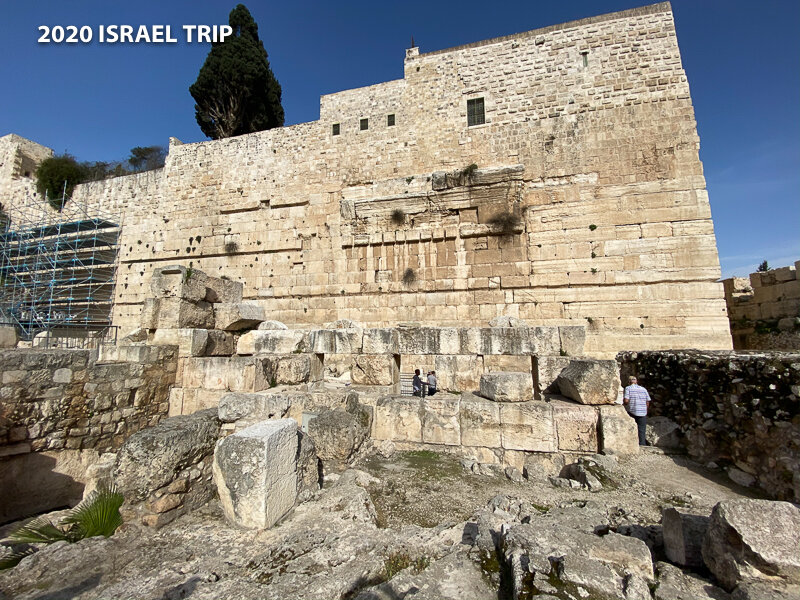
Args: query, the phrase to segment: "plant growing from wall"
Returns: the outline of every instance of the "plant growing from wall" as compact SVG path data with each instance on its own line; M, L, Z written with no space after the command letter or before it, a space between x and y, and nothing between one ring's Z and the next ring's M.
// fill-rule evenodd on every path
M391 213L390 218L392 224L399 226L403 225L405 222L406 216L403 210L399 208L395 208Z
M80 163L72 156L68 154L53 156L42 161L35 171L37 190L42 197L46 196L51 207L60 211L71 196L76 185L87 180L88 172L86 166Z
M222 42L213 44L196 81L189 89L195 101L196 120L204 134L213 139L219 139L284 126L284 112L281 102L281 87L270 68L267 53L258 35L258 27L245 5L239 4L230 13L228 21L234 32Z
M4 541L13 544L49 544L61 541L73 543L86 538L99 536L110 537L123 522L119 510L124 500L123 495L113 487L100 486L86 499L71 510L67 514L57 525L45 517L36 518L12 532ZM0 570L10 568L19 563L22 559L36 551L33 547L28 546L20 550L15 550L0 556Z
M770 268L767 260L765 260L757 267L757 272L766 272L770 270Z
M478 169L477 164L473 163L464 168L462 171L462 175L467 181L471 182L475 175Z
M412 285L417 281L417 277L415 271L410 267L405 269L402 278L402 282L406 287L410 287Z
M501 234L506 236L514 234L521 224L521 218L512 212L507 211L498 213L492 216L488 221L489 224L499 229Z
M238 243L235 241L229 241L224 244L224 249L226 253L232 253L236 252L239 248Z

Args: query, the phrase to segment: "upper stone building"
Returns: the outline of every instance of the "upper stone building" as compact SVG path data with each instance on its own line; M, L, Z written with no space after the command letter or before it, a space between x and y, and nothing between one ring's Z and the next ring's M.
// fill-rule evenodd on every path
M322 96L319 120L223 140L184 144L173 138L164 169L78 186L72 200L124 214L114 318L124 333L137 325L152 268L177 263L243 282L245 298L262 302L269 317L299 328L348 317L371 327L414 321L433 326L482 325L497 315L512 315L538 325L581 324L587 327L586 350L595 355L624 349L731 348L731 342L716 245L688 82L683 71L670 4L662 3L433 52L406 50L404 79ZM39 160L47 151L15 136L0 138L4 164L17 154ZM25 175L2 167L0 186L11 205L32 190L8 181Z

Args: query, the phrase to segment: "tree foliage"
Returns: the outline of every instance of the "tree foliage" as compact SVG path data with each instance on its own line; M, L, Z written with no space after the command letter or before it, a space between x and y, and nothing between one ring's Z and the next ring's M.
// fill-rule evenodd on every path
M240 3L230 13L228 21L234 32L222 42L214 43L196 81L189 89L195 101L196 120L204 134L213 139L219 139L283 126L284 112L281 103L281 87L270 68L267 53L258 35L258 27L247 8Z
M164 166L167 153L167 148L160 146L156 146L140 147L138 146L131 149L128 161L134 172L153 170Z
M47 197L50 204L55 210L61 210L67 199L71 196L75 186L87 180L88 170L86 166L80 163L72 156L65 153L64 155L47 158L40 163L36 171L37 189L40 194Z
M770 268L767 260L765 260L757 267L757 272L766 272L770 270Z

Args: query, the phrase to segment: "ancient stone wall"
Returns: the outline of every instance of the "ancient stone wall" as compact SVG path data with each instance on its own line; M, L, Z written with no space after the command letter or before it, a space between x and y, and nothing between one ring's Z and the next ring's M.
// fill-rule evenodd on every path
M9 134L0 137L0 202L7 210L10 205L34 194L35 192L34 173L39 163L53 154L52 150L14 134Z
M681 347L730 348L715 241L688 84L682 67L670 5L664 3L427 54L413 48L406 53L404 79L322 97L321 120L218 141L184 145L173 139L163 172L79 186L75 197L99 204L113 202L125 208L114 322L126 331L137 324L150 271L168 260L245 283L245 298L260 302L272 317L296 327L352 318L374 328L411 320L437 326L478 325L504 313L541 325L588 324L587 352L600 355L625 349ZM486 123L468 126L466 102L483 98ZM492 223L496 215L509 215L506 228Z
M750 274L749 279L736 277L722 280L735 350L800 350L800 261L796 261L794 265Z
M739 482L756 485L775 498L798 501L800 495L800 353L710 353L693 351L671 352L626 352L618 354L623 382L630 374L636 374L653 399L650 408L650 414L669 417L681 426L688 451L693 458L703 462L712 461L727 468L731 477Z

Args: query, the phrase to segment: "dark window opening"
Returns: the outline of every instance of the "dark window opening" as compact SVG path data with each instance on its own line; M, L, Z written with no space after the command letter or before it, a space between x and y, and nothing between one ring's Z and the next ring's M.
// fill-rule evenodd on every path
M588 67L588 51L583 51L582 53L581 51L582 61L583 67Z
M335 136L340 134L340 124L338 123L332 125L332 135L334 135Z
M485 123L484 98L475 98L467 101L467 106L468 126L480 125Z
M389 114L387 117L387 126L394 126L395 124L395 115L393 114Z
M360 120L360 130L365 131L363 130L368 130L368 118L364 118Z

